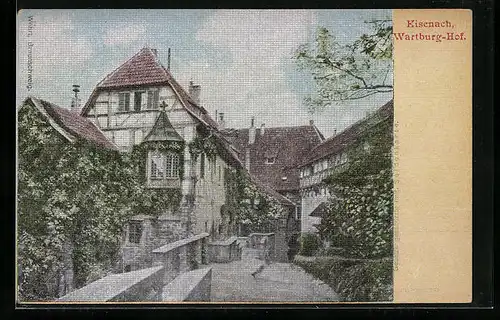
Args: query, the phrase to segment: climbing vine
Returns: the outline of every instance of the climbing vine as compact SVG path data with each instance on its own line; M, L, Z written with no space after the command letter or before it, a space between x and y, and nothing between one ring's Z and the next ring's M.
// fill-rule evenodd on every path
M204 153L208 160L214 161L218 153L219 149L218 145L214 136L210 135L207 136L197 135L188 145L189 150L192 158L196 161L199 156Z
M393 198L392 159L391 151L392 143L392 131L391 122L379 126L369 134L365 145L370 146L369 150L365 150L361 143L350 152L350 164L346 170L332 175L325 180L331 191L337 197L331 199L327 206L327 215L322 219L319 229L322 236L332 241L335 246L342 247L346 256L365 258L385 257L392 255Z
M22 300L49 300L57 297L57 288L60 272L67 267L68 256L74 267L74 285L79 288L91 280L91 273L96 270L103 273L112 268L118 255L122 237L122 228L133 214L156 214L165 209L175 209L180 203L180 189L148 189L145 183L146 147L138 147L129 155L123 155L116 151L107 150L85 141L67 142L35 109L26 104L18 112L18 157L17 228L19 279L19 293ZM169 146L174 150L180 151L179 146Z
M237 223L242 225L247 232L265 232L273 230L277 219L285 215L286 209L282 206L280 202L271 196L251 181L247 173L242 169L234 170L226 170L225 174L226 198L226 203L229 211L237 212L236 219Z

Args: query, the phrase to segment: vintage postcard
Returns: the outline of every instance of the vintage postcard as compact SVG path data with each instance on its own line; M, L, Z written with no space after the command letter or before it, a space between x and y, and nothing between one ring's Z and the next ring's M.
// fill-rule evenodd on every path
M470 10L22 10L17 13L17 112L16 297L17 304L124 303L354 303L371 302L400 303L471 302L472 296L472 19Z

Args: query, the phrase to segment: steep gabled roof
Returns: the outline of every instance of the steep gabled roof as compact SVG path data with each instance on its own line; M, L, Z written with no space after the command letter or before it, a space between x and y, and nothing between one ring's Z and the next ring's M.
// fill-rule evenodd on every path
M256 128L255 142L249 145L249 129L229 129L222 131L227 139L238 149L242 162L245 162L247 147L250 151L250 173L256 177L263 184L274 190L281 191L291 191L299 189L299 173L297 167L302 161L313 147L319 144L324 138L314 125L309 125L305 126L265 128L264 133L260 128ZM274 164L266 164L266 157L275 157Z
M148 48L143 48L128 60L104 78L97 86L99 88L109 88L133 86L160 83L167 81L167 77L162 66L157 60L156 56L152 50Z
M164 67L158 59L156 54L156 50L149 48L144 48L108 75L101 81L97 85L82 110L81 115L85 116L97 97L98 93L105 90L140 86L143 85L158 85L165 84L171 87L185 109L193 116L205 125L213 128L217 128L217 123L210 117L205 109L196 103L192 97L188 94L172 76L170 72Z
M151 130L144 139L144 141L183 141L182 137L176 132L168 118L168 117L165 111L161 111L158 116L156 120L154 125Z
M337 135L331 137L315 147L311 151L303 161L301 165L302 166L309 164L318 160L337 153L353 143L359 138L361 137L366 130L386 120L392 120L394 111L393 100L392 99L367 117L355 123Z
M50 124L62 135L71 142L73 142L77 139L81 139L95 144L111 150L118 150L115 144L108 140L105 136L103 132L88 119L79 115L76 113L67 109L60 107L46 101L33 97L27 97L22 105L29 104L36 108L42 115L46 117Z

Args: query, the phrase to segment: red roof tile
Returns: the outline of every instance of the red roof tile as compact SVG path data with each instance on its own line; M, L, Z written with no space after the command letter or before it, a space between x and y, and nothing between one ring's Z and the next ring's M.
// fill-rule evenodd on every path
M393 106L393 100L392 99L373 113L367 117L355 123L340 133L334 136L329 138L311 150L306 158L302 162L301 166L306 165L336 153L342 150L347 146L353 143L370 127L388 119L392 120L394 107Z
M64 130L68 133L73 136L112 150L117 150L116 146L106 138L102 131L95 126L90 120L72 111L55 105L46 101L32 97L30 97L24 102L31 102L31 104L38 108L42 108L51 119Z
M212 128L217 128L217 124L203 107L198 105L194 100L172 76L168 70L160 63L153 49L148 48L144 48L108 75L97 85L86 104L82 110L80 115L86 115L94 101L100 91L125 87L158 84L167 84L172 88L187 111L204 124Z
M293 191L299 189L299 172L297 167L312 148L320 143L324 139L315 126L311 125L307 126L265 128L264 133L261 135L261 129L257 127L255 142L250 146L248 142L249 129L230 129L222 131L228 140L238 149L242 162L245 163L246 149L248 146L250 150L250 173L263 184L276 191ZM274 154L276 158L273 164L266 164L266 156L273 156Z
M131 58L104 78L97 86L99 88L106 88L130 86L134 86L148 84L159 83L167 81L167 77L163 67L159 64L153 51L148 48L144 48Z

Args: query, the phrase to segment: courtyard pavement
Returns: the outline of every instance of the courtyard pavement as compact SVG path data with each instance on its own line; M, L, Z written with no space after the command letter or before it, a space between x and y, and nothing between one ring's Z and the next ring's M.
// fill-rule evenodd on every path
M257 259L251 254L243 254L242 260L229 263L221 263L211 264L212 270L212 278L211 301L218 302L303 302L307 301L316 302L338 301L337 295L328 285L308 274L302 268L290 263L272 263L266 266L262 261ZM265 268L254 278L251 274L263 264Z

